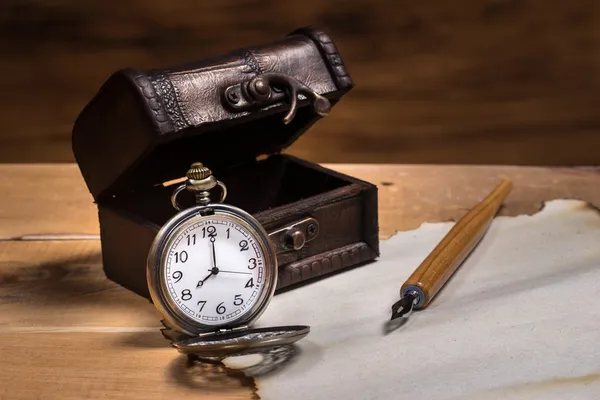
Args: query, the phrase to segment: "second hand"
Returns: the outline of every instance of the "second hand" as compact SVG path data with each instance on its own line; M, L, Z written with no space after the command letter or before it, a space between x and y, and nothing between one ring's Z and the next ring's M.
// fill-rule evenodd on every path
M227 273L240 274L251 275L253 274L249 272L233 271L223 270L219 269L219 272L222 273Z

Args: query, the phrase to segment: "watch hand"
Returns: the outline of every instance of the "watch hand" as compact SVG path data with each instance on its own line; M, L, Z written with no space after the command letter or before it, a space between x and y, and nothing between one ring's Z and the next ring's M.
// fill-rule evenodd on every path
M243 274L252 275L252 273L248 272L232 271L223 270L219 270L219 272L226 273Z
M204 282L213 275L217 275L220 272L218 268L214 267L211 269L208 270L211 271L209 275L208 275L203 279L199 281L196 288L203 286Z
M214 240L211 240L212 244L212 248L213 262L213 267L216 268L217 268L216 255L215 248L215 244ZM210 238L213 239L215 238Z

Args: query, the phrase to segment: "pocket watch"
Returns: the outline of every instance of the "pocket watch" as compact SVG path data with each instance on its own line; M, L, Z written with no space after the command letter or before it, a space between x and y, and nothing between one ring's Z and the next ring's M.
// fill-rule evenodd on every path
M276 248L263 227L251 214L237 207L223 203L227 195L227 187L212 175L212 171L200 163L194 163L186 174L186 180L175 189L171 197L172 206L178 211L158 232L150 248L147 263L147 281L152 301L163 318L164 334L172 340L172 345L184 354L194 354L201 357L222 359L235 354L246 354L268 348L290 344L305 337L310 331L309 326L289 326L258 328L251 327L266 309L274 294L277 282L277 265ZM196 205L183 209L176 198L185 190L195 195ZM220 199L213 203L209 196L211 190L217 187L221 189Z

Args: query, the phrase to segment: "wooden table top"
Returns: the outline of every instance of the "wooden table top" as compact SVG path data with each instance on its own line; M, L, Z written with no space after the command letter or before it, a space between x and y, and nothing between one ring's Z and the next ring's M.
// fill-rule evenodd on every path
M213 371L212 377L218 384L207 383L207 376L185 368L185 358L172 349L159 332L159 315L150 303L106 279L102 272L96 208L75 164L0 165L0 383L0 399L82 399L107 398L128 400L154 398L201 399L256 399L256 387L250 379L238 379ZM337 170L379 185L379 213L381 238L385 239L396 231L414 229L422 223L455 220L493 188L501 177L509 177L515 185L500 214L513 215L536 212L545 201L560 198L581 199L600 209L600 172L596 169L512 167L354 165L326 165Z

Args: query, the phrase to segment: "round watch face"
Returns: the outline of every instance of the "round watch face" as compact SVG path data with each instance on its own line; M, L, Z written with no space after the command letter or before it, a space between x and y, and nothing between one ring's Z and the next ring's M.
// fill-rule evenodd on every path
M163 272L167 290L167 294L179 309L193 320L209 325L219 325L232 322L245 315L257 301L264 287L265 273L264 253L259 244L260 240L249 228L230 218L212 216L187 225L185 230L178 232L166 250L166 258Z
M253 221L225 210L221 213L217 211L214 215L202 216L192 213L180 216L179 221L173 221L173 225L157 237L158 245L152 246L158 265L151 265L150 288L154 302L167 313L166 318L190 332L198 329L228 327L244 323L262 313L274 290L276 275L276 264L265 232Z

